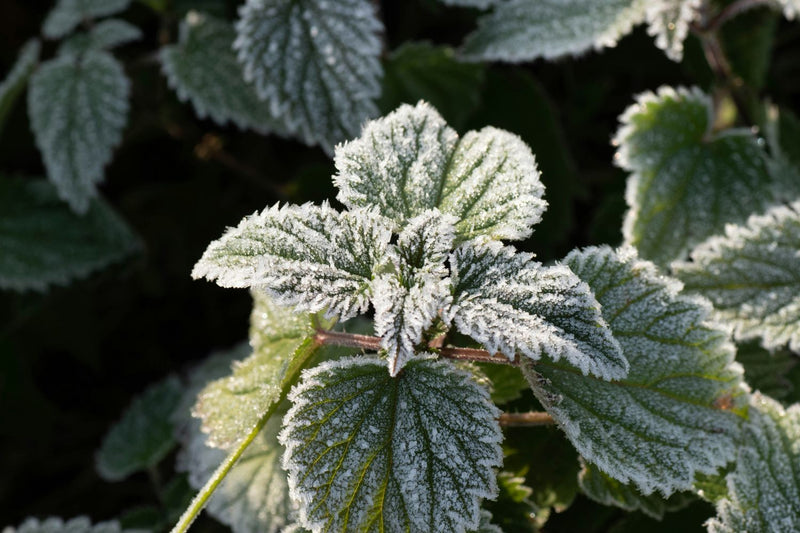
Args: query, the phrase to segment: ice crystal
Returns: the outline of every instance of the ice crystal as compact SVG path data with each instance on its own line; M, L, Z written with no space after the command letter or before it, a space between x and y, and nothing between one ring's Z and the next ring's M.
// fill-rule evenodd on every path
M50 39L57 39L65 36L71 32L82 22L86 20L111 15L126 10L132 0L58 0L57 4L47 15L42 28L43 34Z
M450 260L453 278L453 304L446 317L463 333L482 343L487 350L501 352L512 360L518 352L534 360L545 357L554 361L565 360L584 374L591 374L604 379L619 379L626 375L628 364L600 312L600 307L589 288L565 265L546 267L532 261L529 254L520 253L495 241L483 243L470 242L463 245L452 254Z
M616 251L604 247L572 252L566 259L567 265L590 286L602 306L602 312L631 367L625 379L609 382L580 374L564 363L541 360L534 365L523 365L534 392L584 458L618 481L632 484L646 496L657 490L666 496L678 491L690 489L697 473L713 473L733 458L740 431L742 404L746 395L741 379L741 367L733 362L734 349L728 338L728 332L707 321L712 311L708 302L698 297L679 294L679 281L661 276L653 264L639 260L631 247Z
M109 19L100 22L93 26L89 32L76 34L67 40L60 46L58 51L59 55L78 55L93 49L111 49L141 39L143 35L140 29L120 19Z
M383 257L392 234L378 215L362 211L339 213L326 203L321 206L306 204L299 206L275 206L245 218L236 228L231 229L217 241L212 242L192 272L194 278L206 277L224 287L258 287L267 290L280 304L297 306L298 311L314 312L327 310L328 315L346 319L366 311L369 304L369 290L376 262Z
M496 494L495 467L502 463L500 443L502 437L496 418L499 413L489 399L488 392L475 382L470 373L457 369L446 361L415 359L395 378L389 377L382 359L349 358L304 371L303 379L289 396L294 405L285 418L280 440L287 447L283 465L288 469L291 494L299 502L301 523L315 531L404 531L415 532L448 531L458 533L478 528L480 516L479 500Z
M269 102L272 114L282 119L308 144L317 144L330 153L336 143L356 134L363 121L377 114L374 100L380 93L381 66L379 59L381 43L378 35L383 29L370 0L248 0L240 11L235 46L247 80L254 82L257 93Z
M79 278L128 256L140 246L138 239L120 217L101 199L91 199L86 215L78 216L60 201L53 185L43 180L11 178L3 176L0 180L0 277L0 288L44 291L49 285L63 285L74 279Z
M31 86L28 95L28 110L37 145L42 153L49 179L56 185L60 197L69 203L76 212L83 214L89 209L90 201L96 194L96 184L103 179L103 168L110 161L113 149L121 140L128 113L129 83L119 62L106 52L92 49L78 59L68 54L43 63L31 79Z
M644 20L646 1L642 0L509 0L505 2L498 2L493 12L479 19L479 28L467 38L463 48L463 54L470 59L497 60L512 62L529 61L538 58L551 59L566 55L576 55L592 49L615 46L619 39Z
M735 471L727 477L729 496L717 504L718 516L707 523L709 533L787 533L800 530L800 404L784 410L779 403L766 396L754 394L752 398L749 419L743 430L742 445L739 449Z
M663 50L669 58L679 62L682 58L683 52L683 44L689 33L690 25L693 20L697 18L699 9L703 0L649 0L647 4L646 16L648 24L648 32L655 37L656 45Z
M500 239L524 239L531 234L533 225L539 222L546 205L541 198L544 191L533 155L525 143L513 134L490 127L469 132L460 139L457 134L431 106L421 101L417 106L404 105L385 117L369 122L364 128L360 138L337 148L335 161L338 173L333 180L340 190L337 198L349 207L376 207L380 213L394 221L397 229L404 227L410 219L430 209L437 208L443 213L457 217L456 229L460 240L484 235Z
M180 35L178 44L163 47L160 53L163 71L171 87L175 89L180 99L191 103L200 118L208 117L222 125L230 121L244 129L250 129L262 133L276 133L288 136L288 131L283 121L271 114L269 104L259 99L253 86L243 80L243 71L232 48L236 35L234 28L229 23L204 14L190 11L180 25Z
M615 161L623 168L631 172L627 185L626 198L629 208L623 225L624 243L636 246L641 256L663 266L686 255L691 248L708 237L722 231L726 223L744 222L752 212L764 209L771 203L773 196L764 152L749 130L729 130L719 134L710 133L712 105L709 97L697 89L677 89L662 87L656 94L649 92L639 96L636 103L627 109L620 118L621 126L613 142L619 149Z
M800 351L800 201L790 205L774 207L765 214L751 216L743 226L727 225L724 235L712 237L694 250L691 255L692 262L675 263L674 267L678 276L684 281L688 290L696 291L711 300L720 319L732 323L737 339L749 339L760 337L765 348L772 349L787 345L794 351Z
M28 518L22 524L17 527L5 527L1 533L124 533L117 521L113 521L101 522L93 525L88 517L81 516L65 521L60 518L52 517L41 521L35 518Z
M0 85L0 132L7 116L19 95L25 87L38 62L41 48L41 44L37 39L32 39L25 44L20 50L16 61Z

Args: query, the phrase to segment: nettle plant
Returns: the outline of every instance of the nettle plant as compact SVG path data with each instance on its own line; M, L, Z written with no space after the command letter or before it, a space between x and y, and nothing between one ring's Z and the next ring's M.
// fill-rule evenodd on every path
M713 95L696 88L665 87L640 95L620 118L614 162L628 173L622 247L596 246L576 250L547 266L508 243L529 238L547 206L534 154L515 134L491 127L459 135L430 104L405 105L375 121L381 85L381 21L367 0L247 0L235 25L194 10L184 17L177 43L163 45L157 56L168 83L203 118L318 145L334 156L340 211L329 204L278 204L247 217L210 245L191 273L230 288L250 288L254 300L249 342L204 361L183 380L170 376L138 397L104 441L96 459L99 474L112 482L157 465L179 441L178 468L198 492L172 531L185 531L204 508L236 533L293 531L482 532L538 531L559 501L533 506L530 493L557 489L524 485L525 473L547 468L547 449L512 469L515 443L503 440L511 426L557 426L575 450L580 491L596 502L660 518L701 498L716 505L717 515L704 524L710 532L786 532L800 530L800 406L785 406L765 393L800 352L800 170L791 116L747 91L721 47L721 30L742 13L764 6L794 18L800 8L793 0L715 2L699 0L445 0L446 4L488 10L460 50L459 60L516 62L555 58L612 45L641 23L670 58L678 60L690 32L699 38L717 82ZM29 115L50 181L3 180L0 240L11 253L0 255L0 287L39 289L83 275L135 249L134 236L96 194L96 186L124 127L129 89L124 72L108 49L141 37L135 27L112 18L64 40L54 58L38 66L39 43L29 43L0 89L0 119L30 78ZM127 1L60 0L42 30L48 38L66 38L83 22L123 11ZM394 76L399 77L418 54L472 84L474 77L454 59L422 46L396 51ZM27 520L16 532L120 532L119 522ZM52 255L26 251L27 232L46 209L53 229L78 228L62 237L52 234ZM530 390L540 411L500 410Z

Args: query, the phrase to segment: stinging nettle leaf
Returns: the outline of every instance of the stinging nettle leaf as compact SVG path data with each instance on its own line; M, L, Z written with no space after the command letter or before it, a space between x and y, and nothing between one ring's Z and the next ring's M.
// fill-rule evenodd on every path
M377 261L383 257L392 233L378 214L364 211L338 213L326 203L322 205L283 206L277 205L243 219L238 227L230 229L218 240L211 243L191 273L195 279L204 277L224 287L256 287L267 290L281 305L296 306L298 312L316 312L325 310L328 315L346 319L365 312L369 307L370 284Z
M335 144L355 135L363 121L378 114L374 99L380 94L381 65L380 61L382 24L376 16L373 4L368 0L249 0L240 10L235 46L246 79L254 83L257 93L270 104L272 114L286 121L290 129L299 133L301 139L310 144L318 144L331 154Z
M497 60L509 62L522 62L539 58L552 59L567 55L577 55L592 49L615 46L618 40L644 19L647 2L643 0L509 0L505 2L498 2L493 12L479 19L479 28L467 37L461 53L470 60Z
M457 369L445 360L412 360L396 378L389 377L383 360L354 357L318 366L304 372L303 379L290 395L294 405L284 419L284 428L279 438L286 447L284 466L288 470L291 494L300 504L300 523L315 531L400 531L419 532L442 531L462 532L479 527L479 498L495 496L497 488L494 469L502 463L500 443L502 436L496 418L500 414L490 401L487 391L475 382L470 373Z
M86 214L79 217L60 201L52 184L39 180L1 177L0 182L0 250L0 289L43 291L51 285L64 285L73 280L84 277L131 254L140 247L139 239L111 207L99 199L93 199Z
M690 249L712 235L722 232L726 223L743 223L753 211L763 211L772 201L771 181L764 152L749 130L730 130L715 134L710 132L712 105L709 97L697 89L661 87L656 94L649 92L639 96L636 103L627 109L620 118L621 126L613 142L619 148L616 158L617 164L631 173L627 182L626 200L629 207L623 226L625 243L635 246L642 257L653 261L663 267L673 260L683 258Z
M734 350L727 331L707 321L712 311L708 302L698 297L681 295L679 282L661 275L652 263L639 260L631 247L615 251L607 247L572 252L564 261L580 278L587 282L602 306L602 312L630 365L629 374L621 380L608 382L576 372L572 366L543 359L534 365L523 365L534 392L582 456L617 481L633 484L644 496L657 490L665 496L690 489L697 473L711 474L733 458L740 433L740 408L746 394L740 366L733 362Z
M269 103L260 101L252 84L246 83L243 78L243 71L232 48L236 35L234 28L229 23L205 14L190 11L180 25L179 44L163 47L160 52L162 68L170 86L176 91L180 100L191 102L199 118L209 117L222 126L229 121L243 129L251 129L260 133L276 133L280 135L289 135L285 124L271 113Z
M483 9L490 7L490 6L499 4L503 0L441 0L442 3L449 5L459 6L466 7L471 7Z
M108 19L95 24L88 33L80 33L73 36L63 42L58 51L58 55L79 55L93 49L102 50L112 49L141 39L143 35L140 29L123 20L117 19Z
M169 453L175 444L172 418L182 396L182 388L179 380L172 376L152 386L136 397L117 423L112 426L105 436L96 457L96 469L100 476L107 481L120 481L135 472L155 466Z
M699 11L703 0L647 0L646 5L646 19L648 23L648 34L655 36L656 45L663 50L669 58L675 61L681 61L683 53L683 44L689 33L690 25L699 15Z
M694 250L691 255L692 262L675 263L676 274L686 285L687 290L694 291L712 300L719 319L733 325L735 337L742 340L760 337L765 348L773 349L786 345L793 351L800 351L800 201L787 206L776 206L763 215L752 215L743 226L727 225L724 235L712 237Z
M29 78L34 71L38 63L41 47L41 43L36 39L32 39L25 44L20 50L16 61L0 85L0 132L1 132L6 119L18 97L24 89L28 82Z
M43 63L31 79L31 86L28 95L28 110L37 145L42 153L48 177L56 186L60 196L78 213L83 214L89 209L90 201L97 194L96 184L102 180L104 167L110 162L113 149L122 140L122 131L126 123L128 110L129 83L119 62L106 52L93 50L78 58L68 55L59 57Z
M584 374L591 374L607 380L625 377L629 366L600 311L600 307L588 286L564 265L545 267L531 260L531 256L494 241L484 243L469 242L458 248L449 258L453 279L453 303L446 316L446 320L455 324L458 330L481 343L491 352L499 351L513 361L518 352L536 362L544 357L556 361L563 359Z
M51 517L41 521L35 518L28 518L21 524L17 527L6 527L1 531L4 533L123 533L122 529L117 521L111 521L101 522L93 525L88 517L80 516L66 521L60 518L55 517Z
M760 394L754 394L751 401L748 422L744 425L742 443L739 450L735 469L727 478L729 496L717 503L718 516L707 523L709 533L786 533L800 530L800 405L796 404L785 411L778 402Z
M110 15L126 10L132 0L58 0L57 5L48 13L42 28L43 34L49 39L59 39L70 33L82 22L86 20Z
M520 138L510 133L490 127L469 132L460 139L457 134L431 106L421 101L416 106L404 105L385 117L366 124L360 138L337 148L335 162L338 173L333 181L340 190L337 198L351 209L359 207L374 207L395 223L396 229L402 228L414 217L436 207L443 213L457 218L456 231L459 239L465 240L480 236L502 239L525 239L532 233L532 226L539 222L546 205L541 198L544 191L533 154Z

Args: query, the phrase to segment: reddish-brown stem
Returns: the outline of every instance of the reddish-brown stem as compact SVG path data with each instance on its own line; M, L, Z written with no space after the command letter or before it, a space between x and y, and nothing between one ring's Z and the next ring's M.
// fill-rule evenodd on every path
M556 424L551 416L545 412L537 412L518 413L504 413L499 416L499 425L506 427L528 427L550 425Z

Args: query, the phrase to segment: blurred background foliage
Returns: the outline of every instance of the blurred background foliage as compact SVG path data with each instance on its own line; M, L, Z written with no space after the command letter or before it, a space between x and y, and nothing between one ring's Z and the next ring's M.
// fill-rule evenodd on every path
M142 251L83 280L42 293L0 292L0 524L18 524L26 517L90 515L94 522L122 516L125 525L147 524L153 514L169 515L181 510L189 491L168 458L159 469L112 485L99 479L93 458L103 435L137 393L171 373L182 373L213 350L231 346L246 338L251 301L247 291L223 290L207 282L190 280L190 270L209 242L243 217L276 202L334 201L333 164L321 149L274 137L225 128L197 118L168 88L153 52L176 39L177 23L190 8L233 20L239 2L231 0L139 0L123 17L143 30L146 38L125 47L118 53L132 82L132 106L123 141L107 170L101 193L141 237ZM384 114L403 102L430 101L459 132L491 125L518 133L536 153L550 206L532 239L520 245L543 261L558 260L574 247L603 243L619 244L626 174L612 165L611 137L617 127L617 118L637 93L664 85L698 85L709 91L713 80L697 41L690 37L683 62L670 62L640 27L615 48L553 62L538 61L521 66L460 64L453 51L475 25L476 10L446 8L436 0L383 1L379 3L385 25L384 90L378 105ZM697 502L656 522L645 516L598 505L577 494L575 451L555 428L516 428L508 432L507 483L492 511L507 532L531 530L529 512L553 507L545 532L703 531L702 522L713 513L710 505ZM756 94L768 94L779 106L796 104L800 95L800 27L758 9L736 20L723 39L733 66ZM24 41L37 34L51 0L5 0L0 3L0 73L7 73ZM0 168L5 176L41 176L45 173L29 127L24 104L16 104L0 136ZM529 409L535 400L525 393L504 406L509 409ZM196 531L225 529L206 517L195 525ZM520 477L537 490L530 493L514 487ZM55 44L46 42L43 57L52 55ZM797 367L788 376L800 384Z

